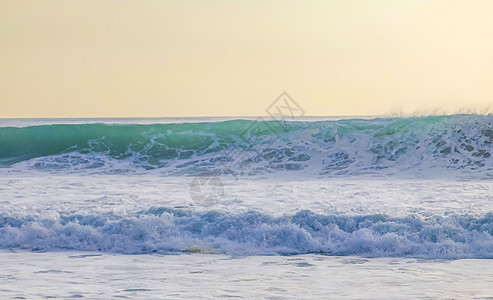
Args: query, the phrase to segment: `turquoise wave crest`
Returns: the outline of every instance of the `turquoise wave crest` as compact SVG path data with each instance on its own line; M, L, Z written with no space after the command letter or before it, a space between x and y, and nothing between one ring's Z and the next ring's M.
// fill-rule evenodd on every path
M102 172L146 172L150 170L162 170L169 174L193 174L204 172L251 175L295 171L317 175L334 176L369 174L393 174L405 172L452 171L489 176L493 169L493 115L454 115L404 118L355 119L332 121L300 122L288 122L237 120L218 122L140 125L132 124L61 124L24 127L0 127L0 168L25 168L54 171L71 171L96 170Z

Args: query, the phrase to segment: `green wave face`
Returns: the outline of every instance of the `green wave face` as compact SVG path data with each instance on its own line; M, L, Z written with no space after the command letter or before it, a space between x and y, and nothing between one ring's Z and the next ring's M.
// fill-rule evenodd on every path
M31 162L30 166L40 169L58 167L62 169L97 158L98 164L88 164L91 168L108 167L108 160L129 162L135 169L166 169L172 173L177 170L206 170L223 173L222 167L238 157L230 157L233 151L245 153L239 165L248 165L247 174L268 172L301 170L318 175L341 175L370 174L384 170L400 171L433 169L479 171L488 172L493 169L492 159L493 143L493 116L464 115L412 118L398 118L365 120L361 119L311 122L267 122L240 120L220 122L140 125L75 124L47 125L18 128L14 127L0 127L0 166L14 168L21 162Z
M154 160L167 159L176 159L188 157L193 153L201 153L207 150L212 151L217 150L232 142L232 137L238 136L245 127L247 121L234 121L219 123L194 123L172 124L138 125L108 125L104 124L58 125L46 125L21 128L7 127L0 128L0 164L4 166L38 157L49 156L73 152L78 152L82 154L93 153L103 153L113 158L123 159L136 152L145 155Z

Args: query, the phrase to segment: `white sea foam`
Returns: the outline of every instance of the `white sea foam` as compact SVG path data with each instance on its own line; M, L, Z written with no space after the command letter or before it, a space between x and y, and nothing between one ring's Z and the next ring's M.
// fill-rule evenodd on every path
M189 177L171 178L146 175L63 176L59 175L24 177L10 175L2 179L4 188L8 182L11 190L5 189L1 199L0 226L0 247L45 250L67 249L127 253L179 252L196 251L242 255L322 253L334 255L389 256L407 256L433 258L493 258L493 221L491 197L493 186L489 181L435 181L399 180L389 181L361 179L299 181L293 180L255 180L248 178L235 182L230 178L224 178L225 194L216 205L209 207L198 206L189 198L187 185L193 180Z
M28 214L21 216L0 214L0 247L44 250L63 249L101 251L124 253L146 253L176 251L196 251L240 255L324 253L335 255L389 256L408 256L432 258L493 258L493 214L489 213L479 218L454 215L424 219L414 216L397 218L381 215L349 216L317 215L309 211L303 211L293 215L276 218L254 212L233 215L214 211L203 213L192 213L188 211L152 208L145 212L133 215L99 214L85 215L74 213L68 214L52 212L48 215Z

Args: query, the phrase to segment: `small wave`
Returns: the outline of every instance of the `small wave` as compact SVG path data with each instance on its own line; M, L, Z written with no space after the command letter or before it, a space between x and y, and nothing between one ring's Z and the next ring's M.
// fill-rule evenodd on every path
M51 212L48 216L42 213L21 215L0 213L0 248L17 248L47 251L61 249L85 250L134 254L139 253L193 252L220 253L235 255L254 255L320 253L331 255L357 255L371 257L412 257L453 259L458 258L493 258L493 212L479 217L464 215L437 216L426 218L412 216L397 218L384 215L368 215L352 216L316 214L310 211L301 211L293 215L275 217L253 211L235 214L216 211L200 212L154 207L146 211L129 215L119 215L112 213L102 213L89 215Z

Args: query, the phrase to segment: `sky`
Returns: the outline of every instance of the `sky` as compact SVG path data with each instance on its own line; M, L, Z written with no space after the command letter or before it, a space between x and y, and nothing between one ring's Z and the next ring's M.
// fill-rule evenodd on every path
M489 112L493 104L493 1L485 0L458 1L450 0L355 1L349 0L302 1L228 0L203 1L127 0L0 0L0 117L175 117L198 116L250 116L265 115L266 108L285 90L303 109L306 115L321 116L341 116L449 113L466 111Z

